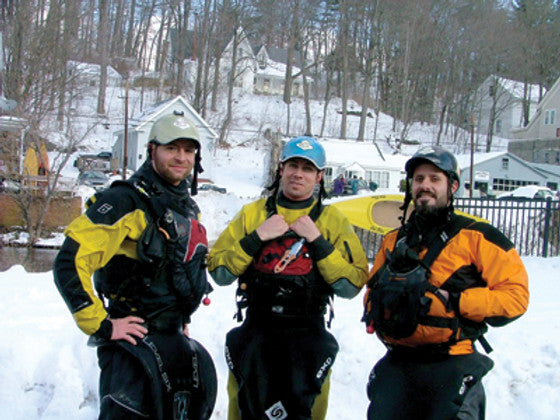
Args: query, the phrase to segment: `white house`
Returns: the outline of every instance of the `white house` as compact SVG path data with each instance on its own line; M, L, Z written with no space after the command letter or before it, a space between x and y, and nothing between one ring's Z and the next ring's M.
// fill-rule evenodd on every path
M255 75L253 92L259 94L283 95L284 89L287 61L287 50L278 48L266 47L264 45L256 48L255 54L257 65L257 69ZM297 96L303 96L303 78L300 74L292 82L292 95ZM293 75L300 73L301 58L296 53L295 63L293 63L292 72ZM312 78L307 78L308 83L312 84Z
M253 49L244 30L240 27L236 31L237 43L237 49L235 65L235 75L234 86L242 88L243 92L251 93L253 90L254 79L257 66L255 57L253 53ZM223 51L220 63L220 73L226 83L229 79L229 74L231 70L233 62L233 52L235 40L234 35L226 45Z
M529 107L529 120L531 120L537 109L538 104L541 98L540 95L541 90L538 85L529 84L525 94L525 87L523 82L506 79L495 75L491 75L481 84L473 97L475 114L475 125L479 134L490 134L490 117L494 112L494 123L492 129L492 134L504 138L513 138L513 131L524 126L524 118L523 114L524 98L527 99Z
M381 155L373 143L367 142L351 142L352 152L353 157L357 155L356 151L359 151L360 161L346 158L350 141L341 140L321 140L321 143L325 149L327 160L325 171L325 182L328 184L334 180L338 175L343 174L346 179L351 179L354 175L358 178L362 178L367 182L373 181L377 184L379 189L386 189L394 191L399 191L400 183L405 177L404 167L406 162L410 157L402 155Z
M75 61L68 61L67 66L70 78L75 78L77 84L85 86L99 86L100 81L101 67L99 64L86 63ZM107 66L107 85L115 87L122 86L123 82L122 76L111 66Z
M213 159L212 158L216 140L218 136L214 131L206 122L183 97L178 96L169 100L162 102L147 110L138 116L130 118L129 123L127 141L127 168L136 171L146 159L147 148L149 133L154 122L162 116L176 112L181 112L195 124L199 134L201 146L202 165L204 171L199 178L201 180L212 180L213 167ZM124 149L124 130L120 130L114 133L116 140L112 149L113 156L117 158L120 166L122 168Z

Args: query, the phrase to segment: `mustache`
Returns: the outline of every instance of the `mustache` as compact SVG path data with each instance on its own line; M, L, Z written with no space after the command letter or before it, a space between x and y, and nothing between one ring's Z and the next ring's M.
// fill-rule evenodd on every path
M414 198L416 199L420 198L421 195L426 194L434 198L437 198L435 194L433 192L425 190L420 190L422 191L418 191Z

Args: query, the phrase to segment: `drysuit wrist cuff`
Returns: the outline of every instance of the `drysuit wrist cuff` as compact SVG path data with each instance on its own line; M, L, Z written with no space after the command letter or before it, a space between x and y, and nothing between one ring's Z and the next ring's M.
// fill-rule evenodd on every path
M459 303L460 297L461 292L452 292L450 293L449 294L449 304L451 308L449 309L453 309L456 315L460 315Z
M255 230L240 240L240 244L243 250L250 256L254 256L263 245L263 241L259 237Z
M310 249L314 252L315 260L320 260L326 257L331 254L334 250L334 246L321 235L310 243Z
M99 329L91 336L96 338L97 339L106 340L110 340L112 335L113 327L111 322L106 317L101 323Z

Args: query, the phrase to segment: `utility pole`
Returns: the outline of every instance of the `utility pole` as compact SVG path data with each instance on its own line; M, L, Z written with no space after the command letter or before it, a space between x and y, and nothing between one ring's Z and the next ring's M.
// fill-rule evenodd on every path
M129 88L129 84L128 73L127 75L125 85L125 104L124 127L124 140L123 163L123 167L122 180L126 180L127 163L128 157L127 153L128 145L128 116Z
M116 59L118 66L119 72L125 80L124 123L123 148L122 160L123 158L122 167L122 179L126 181L127 175L128 153L128 137L129 103L129 81L131 68L134 66L135 60L130 57L117 57Z
M475 114L471 113L471 119L470 123L471 133L470 158L470 179L469 198L473 198L474 178L473 174L474 170L474 167L473 169L474 163L474 115Z

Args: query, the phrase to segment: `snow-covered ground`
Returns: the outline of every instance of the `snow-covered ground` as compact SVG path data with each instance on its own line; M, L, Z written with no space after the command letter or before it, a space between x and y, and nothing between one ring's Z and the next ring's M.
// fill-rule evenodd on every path
M86 346L86 336L79 331L53 283L52 272L28 273L19 265L0 273L0 288L3 298L0 305L0 418L16 420L51 419L95 419L98 411L97 388L98 371L95 350ZM484 380L488 398L487 419L530 419L549 420L558 419L560 379L560 311L559 300L560 258L548 259L529 257L523 259L530 275L531 302L527 314L506 327L490 330L486 336L495 350L491 355L496 366ZM365 418L368 403L365 390L368 375L373 364L385 353L382 345L373 337L367 334L360 320L362 308L360 296L350 301L339 299L335 301L335 317L331 331L340 342L340 351L333 368L328 420L352 420ZM214 359L218 373L218 397L213 419L226 419L227 405L226 383L227 369L223 352L225 333L234 326L234 286L224 288L215 287L209 307L202 306L195 314L191 326L191 335L205 345Z

